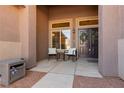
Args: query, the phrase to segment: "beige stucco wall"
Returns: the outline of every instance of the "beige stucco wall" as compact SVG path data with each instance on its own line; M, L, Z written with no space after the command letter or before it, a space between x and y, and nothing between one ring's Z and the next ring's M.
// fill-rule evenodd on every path
M120 34L119 32L120 36L120 39L123 39L124 37L124 5L117 6L119 7L119 26Z
M19 23L19 9L17 7L13 6L5 5L1 5L0 8L0 60L8 59L13 58L21 57L21 49L20 45L21 47L20 38Z
M26 59L26 63L27 68L28 68L32 67L36 65L36 6L0 6L0 60L15 58L20 58L22 57Z
M120 39L119 41L118 39L118 73L119 77L121 77L124 81L124 39Z
M30 6L25 6L25 8L22 8L20 9L19 22L20 37L22 38L20 38L21 44L21 53L22 57L26 59L26 61L27 65L26 63L27 68L30 68L36 65L36 6L31 5L33 6L28 5Z
M37 61L39 61L47 58L48 54L48 10L47 6L37 6L37 28L36 26L37 30L36 34L37 32Z
M85 5L69 5L71 6L67 5L61 5L59 6L51 6L49 9L49 20L61 19L66 18L73 18L82 17L93 16L97 16L98 14L98 7L97 6L89 5L91 6Z
M112 6L99 6L99 69L102 74L106 76L118 76L118 41L119 39L124 37L123 30L124 19L123 15L124 11L124 7L122 10L122 6L116 6L110 5Z
M19 28L19 9L18 8L13 6L9 6L1 5L0 8L0 34L1 32L0 36L0 40L2 41L6 41L19 42L20 41Z
M29 68L35 66L36 64L36 6L34 5L30 6L29 7Z
M20 42L16 42L4 41L0 41L0 61L3 60L15 58L20 58L21 56L21 43Z

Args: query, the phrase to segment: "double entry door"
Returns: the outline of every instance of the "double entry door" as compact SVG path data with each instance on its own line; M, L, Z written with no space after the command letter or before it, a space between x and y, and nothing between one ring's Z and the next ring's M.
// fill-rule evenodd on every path
M85 29L79 29L78 31L79 34L78 37L79 35L78 39L79 37L78 41L79 39L78 43L78 47L79 55L80 57L93 58L98 58L98 28L87 28Z

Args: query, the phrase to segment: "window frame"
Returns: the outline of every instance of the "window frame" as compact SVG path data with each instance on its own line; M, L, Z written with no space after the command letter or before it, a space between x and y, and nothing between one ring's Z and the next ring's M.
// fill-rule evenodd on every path
M72 33L73 29L73 19L62 19L58 20L50 20L49 23L49 47L53 48L52 47L52 32L58 32L59 30L60 34L60 50L61 48L61 31L65 29L70 29L71 33L70 42L70 47L72 47L72 42L73 42L72 38L73 40L72 36L73 32ZM69 27L64 27L52 28L52 24L61 23L67 23L65 22L69 22L70 26L69 24Z
M62 30L70 30L70 48L72 45L72 33L71 29L61 29L57 30L51 30L51 48L53 48L53 43L52 39L53 41L52 34L54 32L59 32L60 34L60 39L59 37L60 41L59 39L60 43L60 48L58 49L62 49L61 44L62 44L61 39Z

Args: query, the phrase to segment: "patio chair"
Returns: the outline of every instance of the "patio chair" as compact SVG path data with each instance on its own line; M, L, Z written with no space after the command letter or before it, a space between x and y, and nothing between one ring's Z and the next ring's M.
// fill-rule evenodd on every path
M56 48L49 48L48 51L48 60L49 60L51 56L55 56L57 60L57 53Z
M68 56L68 60L69 60L71 56L73 59L72 60L73 62L75 57L77 62L77 49L75 48L70 48L69 50L65 52L65 56Z

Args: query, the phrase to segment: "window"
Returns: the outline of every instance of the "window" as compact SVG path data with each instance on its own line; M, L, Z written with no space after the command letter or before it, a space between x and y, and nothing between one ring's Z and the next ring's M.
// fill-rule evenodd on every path
M69 29L61 29L63 30L53 31L52 32L52 46L53 48L62 49L67 49L71 47L71 30Z
M87 20L83 21L80 21L79 24L81 26L90 25L94 25L98 24L98 20Z
M58 23L52 24L52 28L56 28L63 27L69 27L70 26L70 22L66 22L64 23Z
M71 43L70 39L71 41L71 31L69 30L62 30L61 33L61 48L64 49L69 49L71 44L69 43Z
M52 47L54 48L58 48L59 50L60 46L60 32L52 32Z

